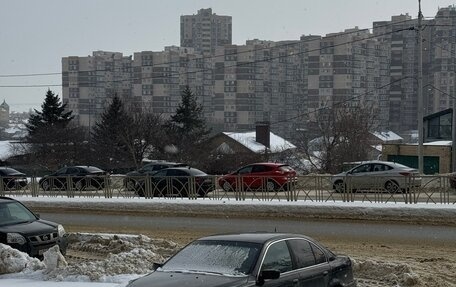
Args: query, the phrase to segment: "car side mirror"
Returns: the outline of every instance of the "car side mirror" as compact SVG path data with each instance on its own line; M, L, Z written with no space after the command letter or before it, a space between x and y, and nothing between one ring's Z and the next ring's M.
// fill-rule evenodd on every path
M277 270L264 270L262 271L261 271L258 277L256 284L257 285L261 286L264 285L266 279L276 279L280 278L280 272Z

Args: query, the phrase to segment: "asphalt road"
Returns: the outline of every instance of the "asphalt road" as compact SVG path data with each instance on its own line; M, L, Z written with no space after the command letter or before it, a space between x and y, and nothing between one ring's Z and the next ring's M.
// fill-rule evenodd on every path
M456 226L446 226L424 225L392 223L379 223L368 221L343 221L334 219L318 220L259 219L227 218L169 217L100 214L74 213L49 213L41 212L41 218L58 222L77 231L86 231L83 229L100 230L107 232L142 232L150 234L155 231L192 232L203 234L234 232L267 231L287 232L300 233L319 238L323 237L328 238L346 240L352 238L369 240L414 242L433 242L437 244L443 244L447 242L455 243L456 235Z

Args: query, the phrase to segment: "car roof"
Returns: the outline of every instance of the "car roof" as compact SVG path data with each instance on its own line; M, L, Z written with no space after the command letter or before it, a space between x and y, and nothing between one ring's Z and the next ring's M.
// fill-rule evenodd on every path
M281 163L267 162L258 162L260 163L255 163L249 164L246 166L253 165L259 165L274 166L274 167L281 166L288 166L288 164Z
M315 242L313 239L304 235L289 233L262 232L254 232L250 233L241 233L225 234L213 235L197 239L200 240L210 240L229 241L248 242L255 243L259 243L263 244L267 242L272 241L283 239L292 238L303 238Z

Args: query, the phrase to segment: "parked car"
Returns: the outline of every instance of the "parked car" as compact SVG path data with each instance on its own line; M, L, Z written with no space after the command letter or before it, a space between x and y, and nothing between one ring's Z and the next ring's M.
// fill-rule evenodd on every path
M53 173L46 175L39 180L39 184L42 189L46 191L57 189L58 190L67 190L71 188L78 190L93 189L99 190L105 188L105 182L107 179L108 173L104 171L99 168L92 166L68 166L60 169Z
M292 184L297 180L296 176L296 172L293 168L286 164L276 163L254 163L242 167L235 171L219 178L218 183L225 191L232 191L241 188L241 183L244 190L254 190L263 189L267 191L286 190L288 189L290 184Z
M42 257L44 252L54 245L58 245L62 254L66 254L67 242L67 235L62 225L49 221L41 219L20 202L8 197L0 197L0 243L5 244L35 257Z
M383 190L389 193L395 193L403 191L413 187L417 187L421 186L421 176L417 170L398 163L383 161L366 161L349 170L335 175L331 178L333 189L337 192L343 192L346 190L354 191L359 190Z
M269 286L341 286L352 287L357 285L353 277L352 263L349 257L335 254L316 241L306 236L294 234L270 233L244 233L210 236L199 239L189 244L163 264L155 263L154 267L155 271L143 277L131 281L126 287L167 286L198 286L202 287L207 286Z
M28 182L25 174L14 169L9 167L0 167L0 177L2 178L3 186L3 190L15 190L20 189L26 186Z
M206 196L207 194L215 189L213 177L198 169L186 166L188 167L176 167L168 168L157 171L149 176L140 179L137 183L136 190L139 196L179 196L186 197L193 193L200 196Z
M145 176L150 175L154 173L159 170L171 167L181 167L188 166L187 164L174 162L162 161L154 161L144 165L144 166L137 170L133 171L127 173L124 182L124 187L128 190L134 190L137 185L137 181Z

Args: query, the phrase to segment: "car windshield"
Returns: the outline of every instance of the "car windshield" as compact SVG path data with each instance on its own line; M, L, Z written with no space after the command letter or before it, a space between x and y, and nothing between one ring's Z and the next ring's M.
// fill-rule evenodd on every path
M252 271L261 249L261 244L245 242L225 241L200 240L190 244L170 259L159 271L166 271L214 273L230 276L244 276Z
M36 219L35 215L32 213L22 205L16 202L12 201L13 202L0 203L0 226L8 225L12 225L20 223L35 221Z
M5 168L4 170L3 168L3 173L6 175L13 175L20 174L20 172L14 169L10 168Z

